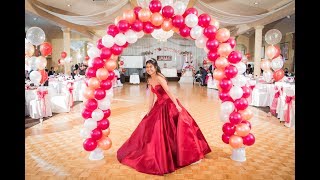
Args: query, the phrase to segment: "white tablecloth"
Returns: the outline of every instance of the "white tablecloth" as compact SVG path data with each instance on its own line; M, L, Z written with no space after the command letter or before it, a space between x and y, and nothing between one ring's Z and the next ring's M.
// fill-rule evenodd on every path
M42 99L39 98L37 94L37 90L25 90L25 100L26 106L25 110L29 112L24 114L26 114L30 115L31 118L36 119L40 119L40 118L52 116L52 111L50 101L50 97L49 93L45 95L44 102L44 104L43 105Z
M135 74L131 74L133 75L130 75L130 79L129 82L133 84L139 84L140 82L140 80L139 75Z
M193 83L194 79L192 70L187 70L180 78L179 83Z
M161 68L161 73L166 77L177 77L177 69L175 68L163 68L162 70Z

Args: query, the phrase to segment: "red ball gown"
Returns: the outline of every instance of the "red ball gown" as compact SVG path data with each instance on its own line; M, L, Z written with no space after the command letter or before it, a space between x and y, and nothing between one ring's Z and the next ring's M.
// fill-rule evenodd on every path
M177 99L177 102L183 110L179 113L174 104L160 84L153 88L151 85L151 91L157 95L157 100L148 115L145 116L127 141L121 146L117 152L117 157L120 162L133 168L140 172L150 174L161 175L172 172L179 168L193 163L203 158L205 154L212 152L199 127L192 117Z

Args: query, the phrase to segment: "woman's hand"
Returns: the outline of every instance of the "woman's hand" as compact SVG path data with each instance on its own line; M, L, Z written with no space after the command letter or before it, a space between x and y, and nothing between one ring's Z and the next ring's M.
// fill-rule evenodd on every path
M179 113L180 111L181 113L182 109L179 105L176 105L176 107Z

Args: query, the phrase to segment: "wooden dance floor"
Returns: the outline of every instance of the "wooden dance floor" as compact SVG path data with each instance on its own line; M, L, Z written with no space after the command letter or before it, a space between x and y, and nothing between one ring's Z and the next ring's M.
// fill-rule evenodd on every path
M252 132L256 138L255 144L246 148L246 161L241 163L230 159L232 150L230 146L223 143L221 139L223 123L219 119L220 104L217 90L190 84L180 84L176 82L169 82L169 87L193 117L200 127L212 150L200 163L193 164L163 176L150 175L139 172L118 162L115 155L118 149L132 133L147 111L146 84L134 85L125 84L121 87L114 88L114 97L111 107L110 127L111 131L110 137L113 143L112 148L104 152L105 159L97 161L88 160L89 153L83 149L82 144L83 140L80 136L80 130L83 125L83 120L81 116L82 103L76 104L69 113L57 114L50 118L44 120L43 124L38 124L25 130L25 179L94 179L122 179L126 180L133 179L211 179L215 180L224 179L295 179L295 129L285 127L276 117L268 117L267 113L254 107L250 107L254 113L254 117L250 121L252 125Z

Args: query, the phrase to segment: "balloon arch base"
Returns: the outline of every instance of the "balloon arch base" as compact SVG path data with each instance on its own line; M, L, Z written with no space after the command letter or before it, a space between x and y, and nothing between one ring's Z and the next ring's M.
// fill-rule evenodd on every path
M232 156L231 154L230 158L235 161L242 162L246 161L245 147L240 147L242 148L232 149Z

